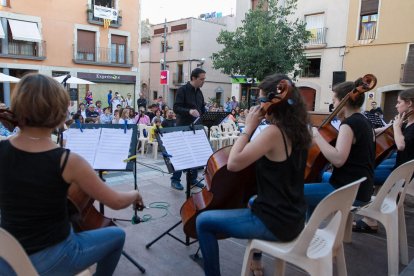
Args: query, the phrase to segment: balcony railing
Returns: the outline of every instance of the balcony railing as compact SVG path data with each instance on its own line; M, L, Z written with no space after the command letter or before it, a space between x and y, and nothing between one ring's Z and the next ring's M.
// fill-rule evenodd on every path
M400 83L407 84L413 84L414 82L414 64L412 63L401 64L400 77Z
M315 78L320 77L320 69L310 68L305 68L300 71L300 77L307 78Z
M81 64L92 64L106 66L128 67L132 67L133 63L133 51L118 52L110 48L104 48L100 47L94 48L78 48L73 45L73 62Z
M362 23L360 32L359 36L359 40L362 40L375 39L376 35L377 22L366 22L366 23Z
M36 42L32 42L13 40L11 41L7 41L7 46L2 48L1 51L0 56L5 57L17 58L28 59L46 59L46 41L42 41L38 43Z
M322 46L325 47L326 45L326 38L327 28L316 28L312 29L308 29L308 30L311 34L311 36L308 43L305 45L308 47L318 46Z
M93 9L88 9L87 12L87 17L88 23L98 25L104 25L103 19L101 18L94 17L94 13ZM111 27L118 28L122 26L122 17L120 16L118 16L116 21L114 20L111 21L110 26Z
M185 84L184 78L184 74L183 73L179 74L176 72L174 73L173 74L173 84L176 85L180 85Z

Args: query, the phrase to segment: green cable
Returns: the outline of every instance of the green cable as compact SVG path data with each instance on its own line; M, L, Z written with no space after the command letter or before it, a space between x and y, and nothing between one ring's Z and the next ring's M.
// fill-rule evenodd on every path
M141 219L143 221L141 222L146 222L155 220L160 219L166 216L169 212L168 211L169 206L170 208L170 204L166 202L160 201L158 202L152 202L145 208L154 209L160 209L165 210L165 213L161 216L154 218L153 218L151 214L144 214Z

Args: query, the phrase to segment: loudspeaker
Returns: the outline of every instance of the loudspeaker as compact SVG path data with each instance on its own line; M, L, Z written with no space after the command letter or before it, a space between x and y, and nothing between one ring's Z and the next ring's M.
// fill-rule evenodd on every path
M342 82L346 81L346 71L334 71L333 74L332 83L332 87L337 84Z

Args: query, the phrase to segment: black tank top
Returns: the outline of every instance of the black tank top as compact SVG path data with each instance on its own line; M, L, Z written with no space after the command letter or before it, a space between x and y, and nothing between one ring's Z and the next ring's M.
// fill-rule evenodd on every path
M0 141L0 196L1 226L13 235L22 245L28 254L32 254L62 241L70 234L70 227L67 208L67 193L69 185L62 177L62 173L69 155L69 150L58 148L44 152L34 153L26 152L13 147L9 141ZM61 157L67 151L63 165L61 166Z
M305 222L306 202L304 196L304 173L308 150L301 150L293 149L289 157L285 138L282 132L287 159L285 161L277 162L270 160L264 156L256 162L256 176L258 188L258 195L252 206L252 210L262 221L271 232L281 241L290 241L296 238L300 233L304 227Z

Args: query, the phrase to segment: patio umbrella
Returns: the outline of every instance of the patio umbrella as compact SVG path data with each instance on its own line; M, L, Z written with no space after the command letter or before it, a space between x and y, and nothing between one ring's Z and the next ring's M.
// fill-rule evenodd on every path
M11 82L16 83L20 81L20 79L15 77L10 76L2 73L0 73L0 82Z
M66 81L67 84L94 84L96 83L92 82L79 78L75 77L69 75L69 78ZM62 82L68 75L62 75L64 76L54 77L54 79L60 83L62 83Z

